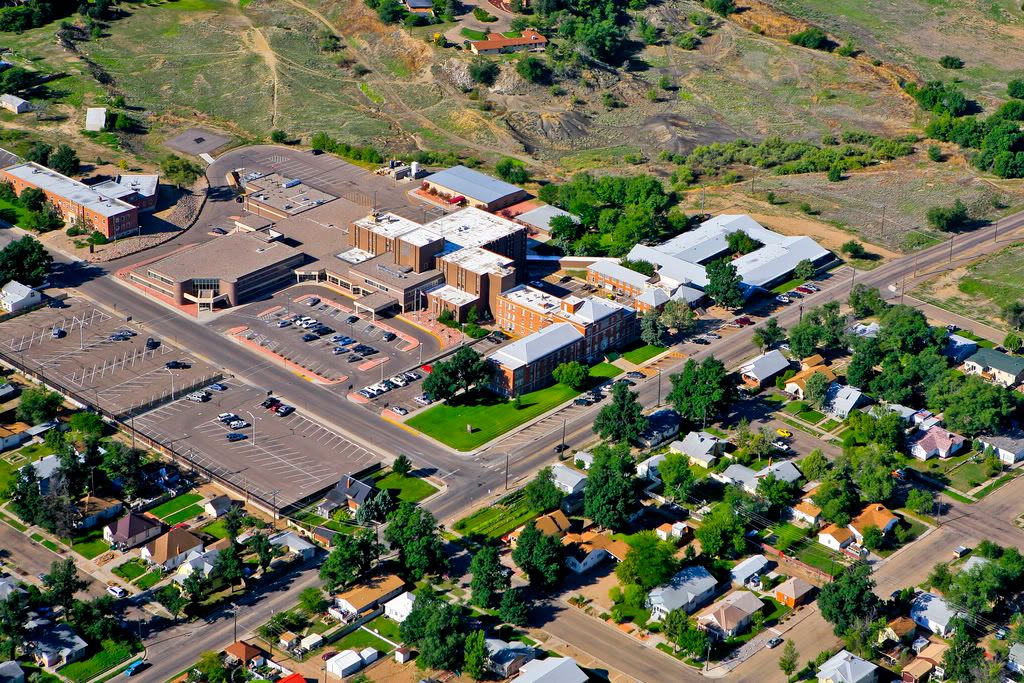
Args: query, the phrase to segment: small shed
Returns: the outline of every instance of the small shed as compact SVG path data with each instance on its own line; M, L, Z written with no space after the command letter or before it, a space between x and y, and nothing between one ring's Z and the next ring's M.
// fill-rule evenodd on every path
M107 113L107 109L102 107L91 107L87 109L86 116L85 130L89 131L98 132L103 130L106 124Z
M282 633L279 639L279 644L282 649L291 649L299 643L299 638L294 632L287 631Z
M317 649L323 645L323 638L320 634L314 633L301 639L299 646L307 652Z
M394 654L394 658L397 663L403 664L411 660L412 656L412 650L408 648L402 647L395 650Z
M326 664L326 672L338 677L343 677L352 674L362 668L363 662L359 654L353 650L345 650L328 660Z
M363 665L367 665L375 661L379 657L379 653L374 647L367 647L360 651L359 655Z

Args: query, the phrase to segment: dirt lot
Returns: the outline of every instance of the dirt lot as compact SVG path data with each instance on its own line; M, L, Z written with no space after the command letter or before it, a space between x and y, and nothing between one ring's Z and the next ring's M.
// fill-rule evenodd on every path
M212 399L201 404L181 399L135 418L136 429L172 447L187 458L225 477L266 500L271 500L277 490L277 504L282 507L332 485L345 473L361 470L376 462L376 457L358 445L306 417L297 410L284 418L260 406L267 393L242 385L227 383L228 389L222 392L212 392ZM233 413L250 425L234 430L217 418L220 413ZM226 435L232 432L242 433L245 439L234 443L227 441Z
M13 354L27 366L98 402L106 409L118 413L182 391L215 376L215 369L164 340L155 349L146 350L146 342L150 335L139 325L114 316L83 297L72 297L67 300L65 309L42 308L0 323L0 349ZM136 335L123 341L110 340L111 334L119 330L130 330ZM184 361L189 367L178 369L167 369L164 364L173 360Z

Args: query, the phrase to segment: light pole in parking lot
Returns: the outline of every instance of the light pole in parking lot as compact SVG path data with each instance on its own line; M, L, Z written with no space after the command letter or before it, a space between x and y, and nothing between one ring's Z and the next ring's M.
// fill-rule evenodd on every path
M171 381L171 399L173 402L175 393L174 381L174 377L173 373L168 367L164 369L169 373Z
M250 416L250 422L252 429L252 440L254 447L256 444L256 438L255 417L251 411L246 410L245 412Z

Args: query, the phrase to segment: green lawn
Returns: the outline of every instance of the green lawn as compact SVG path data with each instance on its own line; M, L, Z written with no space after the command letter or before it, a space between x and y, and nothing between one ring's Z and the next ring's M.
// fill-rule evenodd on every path
M832 419L828 419L818 427L826 431L831 431L837 427L840 423Z
M352 632L336 642L332 643L331 648L339 651L346 649L354 649L358 651L368 647L372 647L385 654L391 652L394 648L384 641L372 634L360 628Z
M1005 474L997 479L997 480L987 485L976 494L976 498L980 500L982 498L990 494L1015 478L1014 474Z
M405 476L386 470L381 470L372 477L376 488L396 492L398 499L404 502L417 502L435 493L438 489L429 482L422 478L413 476Z
M808 530L787 522L784 522L777 525L770 530L775 537L774 546L780 550L785 551L803 539L808 536Z
M147 572L147 567L141 559L134 558L112 569L112 573L130 583Z
M834 576L841 572L845 565L841 557L826 547L811 539L796 555L796 559Z
M20 661L18 662L24 672L26 680L32 680L38 683L62 683L61 679L41 668L35 664Z
M783 294L806 282L803 278L793 278L774 287L771 291L774 294Z
M366 626L381 634L384 637L395 642L401 643L400 628L397 623L386 617L380 616L368 623Z
M173 525L190 520L200 515L203 511L203 507L197 504L193 504L186 507L163 518L164 522L169 525Z
M460 34L464 37L469 40L474 41L484 40L486 37L486 33L482 31L467 28L464 27L460 29Z
M407 421L407 425L460 451L472 450L516 427L545 413L581 393L563 384L555 384L543 389L525 394L520 397L520 407L516 408L512 401L483 390L476 390L457 396L450 401L425 410ZM606 363L601 363L590 368L591 384L596 385L620 373L621 369ZM467 431L468 424L473 431Z
M203 499L199 493L185 493L175 497L150 510L151 514L166 521L166 517L172 514L190 506Z
M806 410L799 413L797 417L813 425L817 425L820 422L825 419L825 416L820 412L813 410Z
M19 205L6 200L0 199L0 220L17 225L22 226L26 225L26 221L29 216L29 212Z
M53 453L52 449L42 444L31 444L19 450L7 454L0 459L0 500L6 500L5 493L13 480L17 471L25 465ZM16 462L11 462L12 458Z
M657 345L645 344L624 352L621 355L625 360L638 365L666 351L667 347Z
M207 525L199 530L218 539L222 539L227 538L227 532L223 518L222 518Z
M811 408L807 402L801 401L793 401L784 406L784 411L801 419L811 424L816 424L826 418L823 414Z
M120 664L132 656L137 650L133 643L107 640L102 643L102 649L87 659L71 663L59 669L60 674L76 683L83 683L96 677L105 671Z
M28 527L20 522L11 517L4 515L0 514L0 519L8 524L20 532L24 533Z
M495 539L500 537L537 516L540 512L529 507L523 492L517 492L498 501L495 505L483 508L460 520L453 526L454 530L466 536L482 536L488 539Z
M146 590L157 584L163 577L162 571L158 569L151 571L135 581L134 584L141 590Z
M110 549L110 546L103 538L102 526L86 533L76 536L70 539L70 544L73 550L87 559L93 559Z

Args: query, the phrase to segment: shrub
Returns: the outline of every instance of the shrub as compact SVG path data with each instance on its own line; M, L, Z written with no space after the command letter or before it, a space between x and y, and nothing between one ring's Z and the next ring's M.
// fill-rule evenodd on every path
M494 22L497 21L497 17L488 13L487 11L480 7L474 7L473 12L473 16L479 21L486 23Z
M469 72L470 76L474 82L490 86L495 82L500 72L499 66L495 63L483 57L476 57L471 62L469 66Z
M734 0L704 0L703 4L710 10L721 16L725 17L732 13L736 12L737 10Z
M862 244L854 240L850 240L841 245L841 251L852 258L863 258L866 253L866 251Z
M952 207L931 207L927 213L927 219L930 225L938 230L947 231L952 231L962 227L966 224L969 218L967 208L961 200L957 199Z
M929 159L935 162L940 162L943 160L943 156L941 148L937 145L931 145L928 149L928 155Z
M700 44L700 38L695 33L687 32L676 37L675 44L682 49L689 50L695 50Z
M1013 79L1008 82L1007 89L1007 93L1011 98L1024 99L1024 79Z
M550 72L547 66L539 59L535 57L529 56L517 62L516 69L517 73L526 80L532 83L539 83L546 82L550 76Z
M276 144L284 144L287 140L287 135L284 131L280 130L273 130L270 137L272 142Z
M831 51L833 44L822 30L816 27L812 27L798 33L789 36L789 40L792 44L812 49Z
M851 40L847 42L836 50L836 54L840 56L847 57L852 57L857 53L857 49Z
M947 69L961 69L964 65L964 61L958 57L949 55L947 55L940 58L939 61L940 66Z
M837 164L830 167L827 173L827 179L831 182L838 182L843 179L842 168Z

